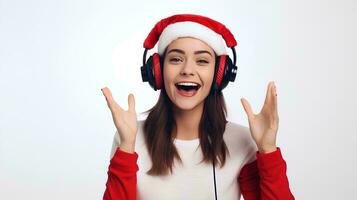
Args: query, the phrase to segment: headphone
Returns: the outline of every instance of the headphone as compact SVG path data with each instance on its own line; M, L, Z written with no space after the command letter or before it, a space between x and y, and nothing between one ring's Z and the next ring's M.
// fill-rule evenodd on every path
M147 37L144 42L143 64L140 69L141 69L142 82L149 82L149 84L155 91L163 88L163 59L157 52L150 56L148 60L146 60L147 52L148 50L153 48L157 42L161 34L165 27L171 24L176 22L189 21L200 23L206 26L208 25L212 29L216 29L214 31L222 36L226 43L227 47L230 47L233 53L233 63L228 55L221 55L216 57L214 77L212 85L212 91L221 91L228 85L229 81L234 82L237 72L235 47L237 43L232 33L222 24L216 21L206 17L198 15L186 14L179 14L163 19L156 24Z

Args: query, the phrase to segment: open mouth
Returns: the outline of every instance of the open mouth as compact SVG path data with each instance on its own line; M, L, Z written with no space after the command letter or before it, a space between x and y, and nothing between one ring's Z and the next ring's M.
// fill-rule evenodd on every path
M200 88L201 86L200 84L191 82L178 82L180 83L176 83L175 85L178 90L178 93L183 96L187 97L191 97L195 95Z
M181 83L176 83L175 85L178 90L191 91L196 91L202 86L196 83L188 82L179 82Z

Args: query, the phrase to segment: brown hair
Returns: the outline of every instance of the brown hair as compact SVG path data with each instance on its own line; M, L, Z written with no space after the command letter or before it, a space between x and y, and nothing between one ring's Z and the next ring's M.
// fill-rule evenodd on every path
M166 175L173 172L173 164L176 157L181 164L182 161L173 142L176 136L173 135L173 131L176 127L176 122L174 118L173 107L174 106L167 94L165 88L161 89L159 98L156 104L150 109L143 113L149 113L144 123L144 127L143 128L146 146L152 162L152 167L146 173L150 175ZM225 165L227 152L229 156L229 151L224 141L223 136L226 127L227 119L226 121L227 111L222 91L214 91L211 84L211 90L208 96L205 98L203 110L199 126L199 141L203 156L203 158L201 162L210 163L214 162L214 167L219 160L221 168ZM163 54L164 56L160 58L163 72L163 63L168 48L166 48ZM214 52L216 59L218 55ZM210 141L213 141L212 145Z
M176 124L173 113L173 104L167 95L166 90L162 88L158 101L155 106L144 112L149 113L147 119L145 120L143 130L146 144L152 163L152 168L146 173L150 175L167 175L170 170L171 174L174 160L176 157L181 164L182 162L173 142L174 139L173 130L176 126ZM223 95L221 91L215 92L211 90L211 91L204 101L204 107L199 126L199 138L201 149L203 154L203 158L201 162L210 163L214 162L215 166L218 160L222 168L224 166L226 159L226 152L229 155L228 149L223 139L223 135L227 121L226 118L227 111ZM210 145L210 141L213 141L212 146Z

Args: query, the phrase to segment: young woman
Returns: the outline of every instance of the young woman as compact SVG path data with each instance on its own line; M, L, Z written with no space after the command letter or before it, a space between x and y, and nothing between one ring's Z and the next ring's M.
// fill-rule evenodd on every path
M103 199L158 200L195 199L240 199L242 194L245 200L272 199L290 200L295 198L290 191L286 170L286 164L276 143L279 119L277 109L277 92L273 81L268 84L265 102L260 113L254 114L247 100L242 97L241 102L249 120L249 128L226 120L227 112L222 91L229 81L234 81L236 72L234 47L237 43L229 30L222 24L204 16L183 14L171 16L158 22L152 30L144 43L145 48L142 71L143 81L148 81L155 90L161 89L158 101L154 107L149 110L147 120L137 121L134 96L129 93L128 100L128 110L123 110L114 100L109 89L105 87L102 91L105 97L117 130L115 134L108 173L108 178ZM158 53L152 56L146 61L146 50L153 48L158 41ZM234 55L234 62L226 55L226 46L231 47Z

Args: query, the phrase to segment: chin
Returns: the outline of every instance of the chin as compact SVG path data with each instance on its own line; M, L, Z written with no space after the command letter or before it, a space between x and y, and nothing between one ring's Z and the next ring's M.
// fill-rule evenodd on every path
M195 107L195 105L188 105L190 104L184 105L179 105L181 104L177 105L176 106L177 109L186 111L193 110Z
M191 101L187 101L185 102L181 101L179 102L173 102L175 105L177 109L187 111L192 110L199 106L201 104L199 103L198 103ZM204 102L200 102L202 103Z

